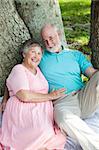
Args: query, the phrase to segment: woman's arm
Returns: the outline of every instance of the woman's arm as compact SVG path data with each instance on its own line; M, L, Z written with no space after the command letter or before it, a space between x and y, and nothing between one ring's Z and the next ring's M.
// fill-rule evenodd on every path
M56 91L54 91L48 94L36 93L32 91L29 90L29 82L25 71L23 67L19 65L16 65L12 70L8 78L7 79L7 86L8 84L10 88L11 86L11 89L16 97L21 101L26 102L33 102L37 103L38 102L42 102L50 100L56 99L64 95L64 93L65 89L61 89Z
M32 92L34 91L25 90L21 90L16 93L16 97L21 101L26 102L33 102L38 103L47 101L52 100L54 100L63 96L65 96L65 90L66 89L62 88L61 89L53 91L47 94L38 93Z
M5 109L7 101L9 97L9 93L7 87L5 85L5 89L3 98L0 106L0 110L3 112Z

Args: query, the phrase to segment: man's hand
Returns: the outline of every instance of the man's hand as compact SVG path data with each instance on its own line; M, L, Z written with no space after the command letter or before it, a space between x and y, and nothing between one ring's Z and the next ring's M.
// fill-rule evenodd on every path
M99 70L92 68L94 67L90 67L86 69L85 74L85 75L90 78Z

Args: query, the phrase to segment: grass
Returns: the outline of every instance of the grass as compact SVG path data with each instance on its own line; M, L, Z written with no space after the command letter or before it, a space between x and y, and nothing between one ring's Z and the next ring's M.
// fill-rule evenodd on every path
M90 50L87 45L88 45L90 34L90 10L91 0L59 0L59 2L62 14L62 18L64 26L65 33L67 42L70 46L70 48L71 48L81 49L83 52L83 49L86 49L86 51L90 51ZM75 43L77 44L72 44Z

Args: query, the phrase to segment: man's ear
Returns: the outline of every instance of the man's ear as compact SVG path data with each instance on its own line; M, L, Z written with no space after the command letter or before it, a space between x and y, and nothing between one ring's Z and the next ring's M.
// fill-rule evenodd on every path
M61 40L62 32L63 31L58 30L58 34Z

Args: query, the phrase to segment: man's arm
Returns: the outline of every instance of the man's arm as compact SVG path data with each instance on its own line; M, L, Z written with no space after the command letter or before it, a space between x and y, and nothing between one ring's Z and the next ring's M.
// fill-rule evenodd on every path
M92 67L88 67L85 72L85 75L90 78L99 70L95 69L91 66Z

